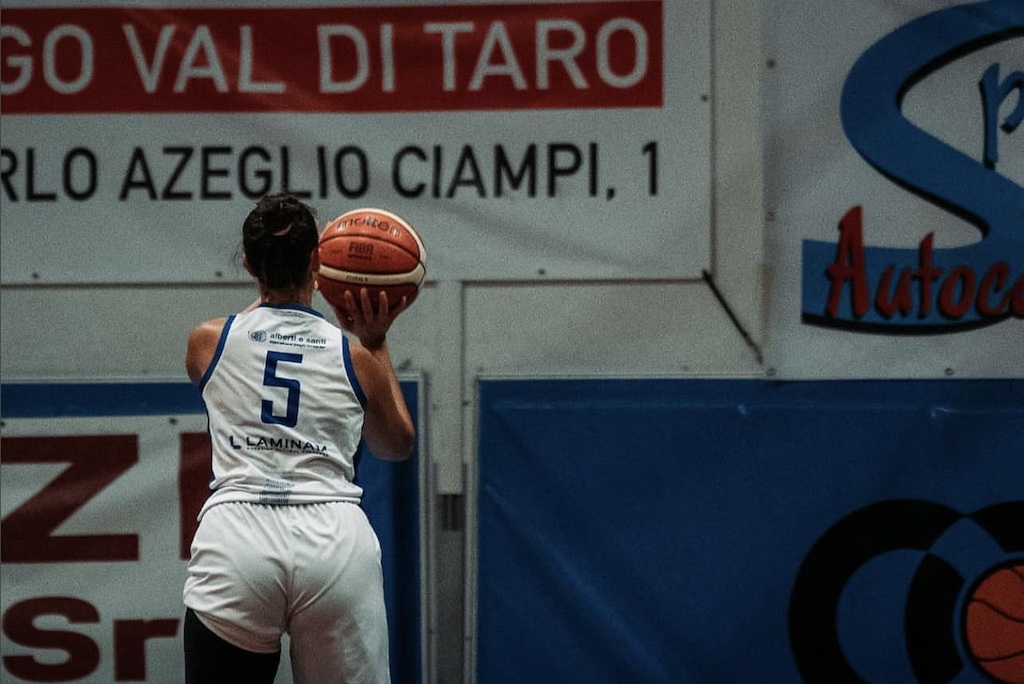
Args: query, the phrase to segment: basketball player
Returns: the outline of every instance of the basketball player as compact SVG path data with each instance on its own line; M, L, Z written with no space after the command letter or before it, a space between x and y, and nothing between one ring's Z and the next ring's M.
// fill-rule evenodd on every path
M388 643L379 542L359 504L362 491L354 482L354 461L362 439L378 457L400 460L410 457L416 433L390 358L386 333L407 302L390 309L382 292L376 312L366 288L334 310L344 329L358 339L357 345L311 307L318 264L318 231L312 210L294 197L282 193L261 199L243 223L244 266L257 281L261 298L241 313L201 323L189 335L186 358L187 374L200 389L208 413L213 459L211 493L201 510L183 594L186 611L184 629L186 683L273 683L279 663L282 634L289 633L293 677L297 684L325 682L389 683Z

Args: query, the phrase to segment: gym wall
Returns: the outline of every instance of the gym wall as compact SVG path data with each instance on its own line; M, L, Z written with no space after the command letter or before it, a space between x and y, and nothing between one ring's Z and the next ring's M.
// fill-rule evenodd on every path
M244 308L257 294L238 262L239 226L262 182L306 192L324 220L356 206L381 205L408 217L426 240L429 259L425 292L393 328L392 350L407 390L417 397L420 451L415 473L377 474L383 543L397 582L418 592L398 598L395 681L822 682L1022 682L1017 583L1022 575L1024 375L1024 140L1018 127L1024 107L1024 9L1015 1L905 3L827 0L436 3L223 2L216 11L183 3L10 2L2 14L0 371L2 375L3 681L180 682L181 535L191 494L177 486L182 437L205 429L182 372L185 340L195 322ZM10 447L23 437L111 438L130 454L119 477L71 511L76 461ZM139 560L10 557L8 533L30 512L43 547L91 537L137 538Z

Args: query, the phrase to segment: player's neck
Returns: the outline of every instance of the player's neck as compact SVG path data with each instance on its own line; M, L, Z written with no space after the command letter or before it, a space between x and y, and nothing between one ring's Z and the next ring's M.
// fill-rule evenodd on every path
M272 305L279 305L296 303L311 309L312 303L312 286L275 289L261 289L261 302Z

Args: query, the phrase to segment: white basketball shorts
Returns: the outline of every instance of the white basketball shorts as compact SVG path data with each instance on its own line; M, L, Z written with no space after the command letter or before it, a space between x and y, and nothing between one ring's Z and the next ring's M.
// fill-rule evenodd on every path
M282 634L290 634L293 677L296 684L345 681L350 684L390 682L387 630L379 540L360 506L353 503L335 502L299 505L269 505L245 503L222 503L205 512L193 541L183 599L211 631L237 647L256 652L280 651Z

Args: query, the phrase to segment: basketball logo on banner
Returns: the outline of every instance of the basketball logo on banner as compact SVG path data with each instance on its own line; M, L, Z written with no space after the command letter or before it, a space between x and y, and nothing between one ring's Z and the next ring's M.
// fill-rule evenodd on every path
M884 501L855 511L832 526L813 546L802 563L790 597L789 630L792 651L798 668L806 684L838 684L874 681L856 667L868 668L868 660L887 662L887 675L899 660L918 684L946 684L958 680L962 672L971 668L997 684L1021 684L1024 680L1024 500L995 504L968 515L936 503L919 500ZM860 573L870 573L874 588L871 609L875 614L887 614L903 633L890 635L903 643L880 645L864 632L870 630L885 633L884 626L857 620L840 606ZM943 544L954 537L957 544ZM959 654L966 654L969 664Z

